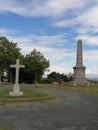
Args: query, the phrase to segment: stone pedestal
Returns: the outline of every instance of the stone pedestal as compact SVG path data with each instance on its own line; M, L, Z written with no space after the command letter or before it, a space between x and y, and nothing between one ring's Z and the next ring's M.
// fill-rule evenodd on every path
M9 96L23 96L23 92L19 91L20 92L9 92Z
M15 84L13 88L13 92L9 92L9 95L12 96L23 96L23 92L20 91L20 89L19 84Z
M74 71L74 86L79 85L87 85L87 81L85 75L85 71L86 67L73 67Z

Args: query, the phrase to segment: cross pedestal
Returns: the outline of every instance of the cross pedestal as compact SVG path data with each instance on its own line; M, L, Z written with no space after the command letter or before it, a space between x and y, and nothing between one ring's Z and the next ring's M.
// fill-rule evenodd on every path
M12 96L22 96L23 94L24 93L20 91L19 82L19 68L24 68L25 66L24 65L20 65L19 60L18 58L16 61L16 64L14 65L10 65L10 67L15 68L16 68L16 73L15 80L15 84L13 88L13 92L9 92L9 95Z

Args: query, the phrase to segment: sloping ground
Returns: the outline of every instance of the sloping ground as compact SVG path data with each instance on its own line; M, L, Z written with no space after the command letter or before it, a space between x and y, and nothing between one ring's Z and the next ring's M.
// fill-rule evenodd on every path
M37 89L46 92L50 94L53 94L59 99L48 102L31 102L23 105L11 106L1 106L0 109L0 126L1 130L46 130L98 130L98 96L93 96L87 95L83 93L72 91L61 90L53 88L35 88Z

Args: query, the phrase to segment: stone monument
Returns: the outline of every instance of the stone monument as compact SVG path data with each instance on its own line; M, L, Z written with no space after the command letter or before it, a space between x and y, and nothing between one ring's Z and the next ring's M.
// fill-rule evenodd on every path
M10 92L9 95L12 96L22 96L23 94L24 93L20 91L19 82L19 68L24 68L25 66L24 65L20 65L19 60L18 58L16 61L16 64L14 65L10 65L10 67L15 68L16 68L16 73L15 80L15 84L13 88L13 92Z
M83 40L79 39L77 45L77 54L76 65L77 66L73 67L74 71L74 86L79 85L88 85L88 83L85 76L85 71L86 67L84 66L83 65L83 61L82 48L82 41Z

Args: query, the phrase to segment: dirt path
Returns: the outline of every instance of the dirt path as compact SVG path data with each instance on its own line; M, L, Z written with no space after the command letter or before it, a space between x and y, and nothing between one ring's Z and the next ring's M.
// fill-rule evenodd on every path
M0 107L0 128L10 128L7 130L98 130L98 96L91 96L81 93L69 91L65 91L54 89L46 88L34 88L36 89L47 92L53 94L59 99L51 102L42 103L44 102L36 102L28 103L23 105L11 106L6 106Z

